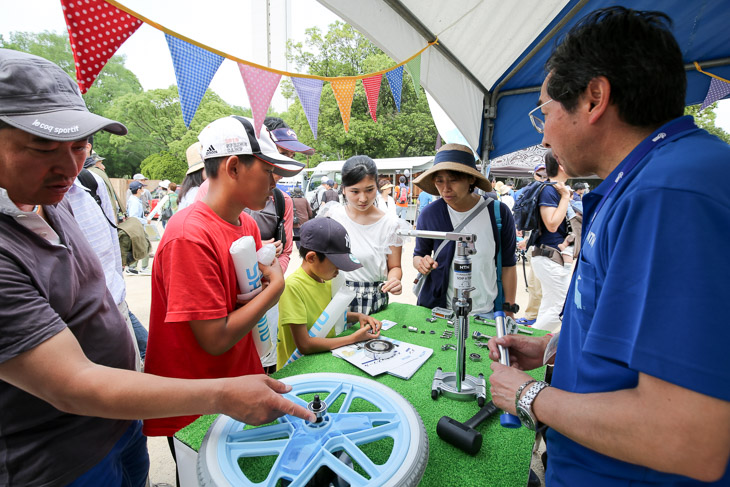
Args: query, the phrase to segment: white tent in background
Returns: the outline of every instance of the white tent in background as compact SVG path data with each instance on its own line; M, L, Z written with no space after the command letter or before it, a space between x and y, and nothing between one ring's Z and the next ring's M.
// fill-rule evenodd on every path
M527 114L536 104L540 87L545 75L544 65L556 42L580 19L592 11L616 5L639 10L661 10L670 16L673 23L672 30L681 48L687 72L687 104L702 103L708 90L711 78L696 71L694 61L718 76L730 78L730 49L726 24L730 14L730 3L726 0L707 0L702 2L641 0L528 0L514 1L492 0L317 0L352 25L397 62L403 61L438 37L439 42L421 54L421 84L450 118L473 149L485 160L507 154L540 143L540 137L531 126Z

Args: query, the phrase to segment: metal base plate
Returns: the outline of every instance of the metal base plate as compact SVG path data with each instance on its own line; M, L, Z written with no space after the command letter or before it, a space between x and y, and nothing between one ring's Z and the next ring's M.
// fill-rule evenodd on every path
M486 381L482 373L477 377L466 375L464 380L461 381L461 391L457 390L456 383L456 372L444 372L439 367L436 371L432 385L432 398L436 398L440 394L452 399L464 401L473 400L475 397L482 405L486 399Z

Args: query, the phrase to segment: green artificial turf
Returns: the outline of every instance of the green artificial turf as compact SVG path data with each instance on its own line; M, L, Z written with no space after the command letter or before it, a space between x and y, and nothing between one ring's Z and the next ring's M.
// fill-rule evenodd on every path
M440 338L441 332L449 327L444 319L431 324L425 320L431 316L430 309L392 302L386 310L376 314L376 318L393 320L399 324L382 334L387 337L432 348L434 353L409 381L385 374L374 378L379 382L397 391L411 402L423 420L429 439L429 458L427 467L420 485L427 486L461 485L466 486L478 485L523 486L527 484L534 433L524 427L517 430L502 428L499 423L499 415L494 415L476 429L484 435L481 451L473 457L440 439L436 433L436 426L441 416L448 416L463 423L479 411L476 400L463 402L441 397L431 400L431 384L436 368L441 367L444 372L456 371L456 350L441 351L441 345L448 343L456 344L456 336L448 340ZM274 374L275 378L318 372L346 373L370 378L368 374L328 352L304 357ZM477 330L486 335L496 335L494 326L471 321L466 354L474 352L482 354L482 362L467 361L467 374L476 376L481 372L488 380L491 373L487 349L478 348L470 334ZM197 451L215 416L204 416L175 435L178 439ZM254 460L246 459L242 468L251 481L261 481L274 463L274 456ZM392 448L392 442L380 441L362 448L375 463L381 464L385 462ZM366 411L374 408L366 401L355 401L349 411ZM544 378L545 367L529 372L537 380ZM418 327L418 333L410 332L401 325ZM535 336L545 335L545 331L533 330ZM334 412L338 406L337 402L328 409ZM437 334L430 334L429 330L435 330Z

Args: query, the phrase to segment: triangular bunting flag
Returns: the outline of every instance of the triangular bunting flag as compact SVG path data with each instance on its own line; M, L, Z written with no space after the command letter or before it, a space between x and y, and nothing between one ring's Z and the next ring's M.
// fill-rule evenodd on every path
M170 50L177 82L184 122L188 129L203 96L224 58L165 33L166 39Z
M290 77L298 97L303 108L315 140L317 139L318 119L321 93L324 81L317 79Z
M386 73L386 77L388 81L398 112L400 111L401 101L402 86L403 70L403 66L400 66L395 69Z
M330 83L340 111L346 133L349 132L349 126L351 111L351 106L355 88L356 80L355 78L347 78L343 79L336 79Z
M730 83L719 80L715 78L711 78L711 82L705 99L699 110L703 110L714 102L719 100L730 94Z
M377 123L377 116L376 116L379 94L382 82L382 74L378 74L378 75L362 79L363 85L365 89L367 101L371 117Z
M420 95L420 79L421 59L420 55L407 63L406 67L412 79L417 98Z
M86 93L93 83L106 63L118 49L141 25L142 21L112 6L103 0L67 0L61 0L75 63L77 80L81 93Z
M256 68L239 63L238 66L246 89L253 114L255 134L258 137L272 98L278 86L281 76L280 74Z

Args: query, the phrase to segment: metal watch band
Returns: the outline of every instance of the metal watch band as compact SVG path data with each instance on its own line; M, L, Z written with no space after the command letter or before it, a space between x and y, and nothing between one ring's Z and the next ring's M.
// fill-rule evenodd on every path
M534 379L530 379L522 384L523 385L520 385L516 392L515 401L515 409L517 409L521 394L524 389L529 385L535 382L538 382Z
M532 405L535 399L541 391L549 386L549 384L543 381L536 381L527 391L522 399L518 403L518 414L521 410L529 416L530 421L525 423L528 428L534 430L538 427L538 421L532 410Z

